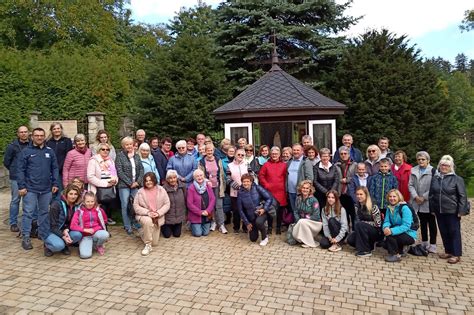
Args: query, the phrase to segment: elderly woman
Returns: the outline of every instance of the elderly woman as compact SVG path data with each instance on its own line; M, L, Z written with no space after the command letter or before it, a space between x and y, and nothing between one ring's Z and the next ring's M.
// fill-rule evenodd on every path
M397 262L401 260L401 254L403 254L403 247L414 243L417 236L417 232L411 228L413 221L412 212L405 202L402 195L398 189L393 189L389 191L387 196L388 204L382 229L385 236L385 244L389 255L385 257L385 261L390 262Z
M264 164L260 171L258 176L260 185L271 193L273 197L277 200L280 206L278 207L276 215L277 219L276 226L276 234L281 234L281 230L283 210L287 205L286 190L285 186L287 174L287 164L280 159L280 149L275 146L271 148L270 160ZM273 219L271 215L268 215L268 233L272 235L272 227Z
M293 152L292 148L290 147L285 147L282 149L281 158L283 162L287 162L292 158Z
M349 188L352 178L357 172L357 164L351 159L350 152L350 148L346 146L341 146L338 150L339 158L335 164L338 167L341 174L340 185L340 189L341 193L340 198L341 205L346 209L346 213L348 217L348 223L353 227L355 219L355 213L354 202L350 194Z
M410 193L408 188L410 177L412 166L407 163L407 156L405 152L401 150L397 150L394 155L394 162L391 166L391 170L393 175L397 178L399 191L401 192L405 200L410 200Z
M166 174L166 181L163 186L167 193L170 201L170 207L169 211L165 214L165 224L162 226L161 231L163 237L168 238L172 235L175 237L180 237L181 235L182 224L185 219L186 209L186 185L178 180L178 173L174 170L169 170Z
M324 208L326 204L326 193L331 190L336 190L339 195L340 190L341 174L340 169L334 165L330 162L331 154L329 148L322 148L320 151L321 161L313 167L314 181L314 185L316 189L316 193L315 195L319 202L321 208Z
M470 213L470 205L467 199L467 195L465 185L463 179L459 176L455 174L455 167L453 158L449 155L445 155L441 159L438 165L438 170L432 180L429 195L429 202L430 212L435 213L445 250L445 253L440 253L439 257L443 259L447 259L448 263L455 264L459 262L462 255L461 224L460 225L461 217Z
M197 163L192 155L187 154L187 145L185 140L179 140L176 144L177 153L169 159L166 170L172 169L177 171L178 175L178 179L182 182L187 184L188 188L192 184L193 180L193 173L197 167Z
M381 158L381 153L380 148L376 145L371 145L367 148L366 153L367 159L364 163L366 164L366 171L369 176L371 176L377 174L379 170L379 162Z
M158 185L158 181L156 175L152 172L147 172L143 177L144 187L139 189L134 200L134 207L136 215L136 220L141 224L143 232L142 237L145 246L141 253L144 256L148 256L152 250L152 246L157 246L160 234L160 228L165 222L165 214L170 210L170 201L167 193L165 189Z
M188 187L187 197L188 219L191 224L191 231L193 236L197 237L206 236L209 234L211 221L216 201L211 185L209 185L202 170L196 169L193 173L194 182Z
M244 150L245 150L245 154L244 161L250 173L254 176L258 174L260 167L256 160L255 156L254 155L254 150L253 145L249 144L246 144Z
M115 163L119 180L118 185L121 204L121 209L124 228L129 235L133 234L131 223L131 219L128 213L129 201L130 196L134 197L143 182L144 169L139 156L134 152L134 140L130 137L126 137L121 140L122 150L118 152Z
M110 146L106 143L100 143L97 147L98 153L96 154L89 160L87 168L87 178L89 182L89 191L93 192L97 195L99 204L106 213L108 221L107 224L112 225L116 223L111 217L111 207L113 203L113 200L100 200L98 192L101 188L114 187L118 182L117 172L114 161L110 156Z
M245 147L248 143L246 138L239 138L237 142L237 149L244 149Z
M74 185L70 184L65 189L62 194L60 201L53 201L50 207L49 215L50 227L50 233L44 241L44 252L45 256L50 257L56 252L61 252L65 255L70 255L69 245L70 246L77 243L82 239L82 233L75 231L70 231L70 225L74 212L80 207L81 193L80 189Z
M237 206L237 199L241 184L241 176L248 173L248 168L244 160L245 153L243 149L237 149L233 162L228 164L228 168L226 174L226 178L227 184L230 188L230 192L233 226L234 233L239 233L241 222L240 213ZM244 225L242 230L246 233L246 228Z
M75 148L67 153L63 168L63 176L62 180L64 188L75 177L80 177L87 185L87 168L88 162L91 157L91 150L87 148L85 135L81 134L77 134L74 138Z
M416 158L418 165L412 168L408 186L411 198L410 199L410 204L417 212L420 222L421 235L422 239L422 244L428 252L435 253L437 252L436 244L437 234L437 227L435 213L430 213L429 200L429 193L432 179L435 169L430 164L430 155L425 151L421 151L416 154ZM428 227L429 229L429 243L428 240Z
M249 233L249 237L252 242L256 242L260 231L261 237L260 246L266 246L269 240L267 234L267 230L265 226L267 219L269 209L273 202L272 196L262 187L254 183L253 177L249 174L244 174L241 178L242 185L239 192L237 203L240 215Z
M312 145L307 145L309 146L305 146L305 154L307 158L311 163L314 166L321 160L317 149L316 147Z
M224 215L223 206L223 201L225 194L226 183L225 179L225 175L223 167L222 162L218 157L214 155L215 150L214 145L211 143L206 145L206 153L204 157L199 162L199 168L203 171L211 186L216 200L215 213L214 219L212 220L210 230L213 231L218 227L219 231L224 234L227 234L228 232L224 224L225 219Z
M301 243L302 247L309 247L313 248L319 246L315 239L322 229L321 215L318 201L314 196L315 189L310 180L303 180L298 186L298 196L296 200L296 206L294 210L295 224L293 228L292 235L297 242Z
M111 142L109 134L104 130L99 130L96 136L96 140L95 141L90 147L91 150L93 155L96 154L100 153L99 150L99 144L103 144L104 143L108 144L110 150L109 157L113 160L115 160L116 156L116 152L114 147Z
M141 161L142 164L144 169L144 173L146 173L150 172L154 173L158 181L159 184L160 182L160 178L153 155L149 154L151 153L151 149L149 145L145 142L140 145L138 150Z

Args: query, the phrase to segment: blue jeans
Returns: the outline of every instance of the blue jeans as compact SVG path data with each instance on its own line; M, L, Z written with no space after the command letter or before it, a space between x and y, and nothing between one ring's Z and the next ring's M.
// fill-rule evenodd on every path
M135 196L138 190L137 188L132 189L128 188L119 188L119 194L121 205L121 210L123 223L124 227L127 231L131 229L131 219L127 213L129 197L130 195Z
M63 186L62 179L62 175L61 173L58 179L58 190L52 197L52 201L59 201L61 200L61 196L64 188ZM87 186L86 187L87 189Z
M96 246L100 246L104 244L107 240L109 237L109 233L105 230L98 230L100 231L96 231L94 235L90 236L84 236L80 242L79 245L79 252L80 258L86 259L91 257L92 253L93 245L96 244Z
M56 235L57 234L50 233L48 237L46 238L44 242L45 246L53 252L58 252L62 251L65 247L66 245L63 239ZM79 242L82 238L82 233L77 231L70 231L69 234L72 240L72 244L75 244Z
M22 233L23 237L28 238L30 237L31 227L35 212L37 209L38 221L37 219L39 237L44 240L49 236L50 227L49 218L49 207L51 200L52 196L52 192L42 193L27 192L27 193L23 198L23 206L22 229Z
M209 222L205 223L204 218L202 219L202 223L192 223L191 226L191 231L193 236L197 237L206 236L209 234L210 230L210 224Z
M18 223L18 219L20 202L21 198L18 193L18 184L16 180L10 180L11 190L11 200L10 205L9 220L9 224L11 225L16 224Z

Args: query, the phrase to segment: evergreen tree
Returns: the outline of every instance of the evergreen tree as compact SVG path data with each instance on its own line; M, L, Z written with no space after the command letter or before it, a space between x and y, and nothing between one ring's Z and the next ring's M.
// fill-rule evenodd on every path
M455 70L465 73L467 71L468 67L468 60L467 56L463 53L459 53L461 54L456 55L455 60Z
M343 15L350 2L341 5L331 0L318 0L304 1L300 0L282 1L248 1L228 0L218 7L218 13L220 29L217 38L221 58L226 61L227 75L229 81L234 81L237 90L242 90L248 85L252 83L263 74L262 66L259 62L270 59L273 47L271 33L276 32L278 53L282 59L298 58L300 63L285 66L285 70L302 80L315 84L318 82L318 74L328 70L342 52L344 37L336 35L342 31L347 30L349 26L355 23L356 19Z

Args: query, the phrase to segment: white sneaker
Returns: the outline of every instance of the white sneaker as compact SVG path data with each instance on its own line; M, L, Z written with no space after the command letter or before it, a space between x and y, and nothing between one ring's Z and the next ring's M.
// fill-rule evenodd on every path
M342 247L338 244L333 244L328 250L332 252L334 252L341 251L342 249Z
M211 224L210 229L211 231L215 231L217 226L216 222L214 221L212 221Z
M149 244L145 244L145 246L141 253L143 257L144 256L148 256L152 250L152 246Z
M268 235L266 238L262 240L259 244L261 246L266 246L268 244L269 240Z
M437 252L437 248L436 244L431 244L426 248L429 253L433 253L436 254Z
M225 226L223 225L222 224L219 228L219 231L223 234L227 234L228 232Z

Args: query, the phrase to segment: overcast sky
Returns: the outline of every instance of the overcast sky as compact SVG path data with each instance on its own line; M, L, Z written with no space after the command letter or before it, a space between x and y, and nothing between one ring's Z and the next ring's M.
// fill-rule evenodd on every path
M423 56L428 57L435 57L440 56L453 62L457 54L463 52L470 58L474 60L474 31L462 33L458 27L462 20L465 10L474 9L474 0L453 0L449 1L435 0L354 0L351 8L345 12L353 16L363 16L359 23L351 28L348 35L356 36L368 29L374 28L379 29L383 27L398 35L406 34L417 47L422 50ZM155 24L156 23L167 23L181 7L190 7L197 4L197 0L131 0L132 18L139 22ZM207 4L215 6L222 1L212 0L206 0ZM340 3L345 1L336 0Z

